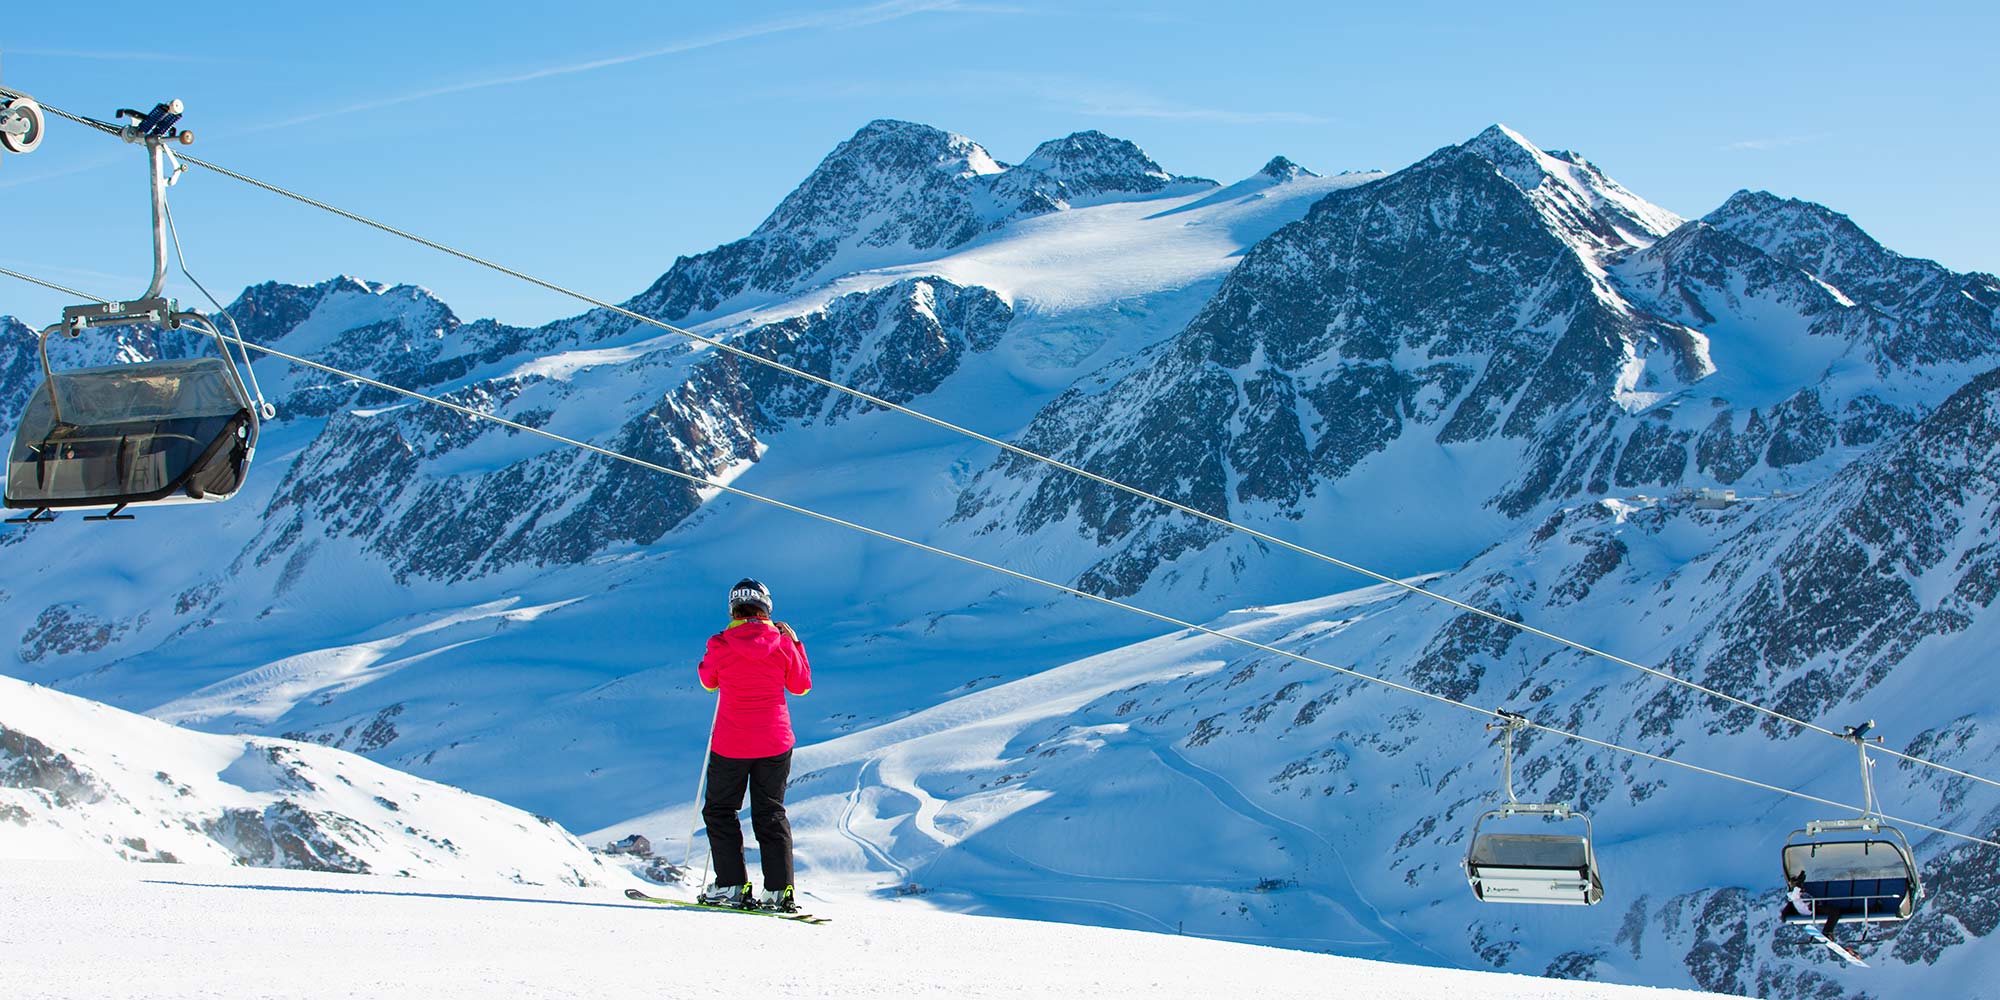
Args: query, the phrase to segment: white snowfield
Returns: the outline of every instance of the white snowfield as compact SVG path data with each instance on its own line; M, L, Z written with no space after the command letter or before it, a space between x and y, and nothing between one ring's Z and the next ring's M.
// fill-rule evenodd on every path
M12 678L0 677L0 858L143 861L156 863L245 864L393 875L619 887L641 884L621 868L604 864L560 825L499 802L401 772L354 754L322 746L274 738L199 733Z
M149 998L561 998L754 996L787 998L1214 997L1332 995L1401 1000L1457 997L1640 1000L1710 994L1407 966L1160 934L950 914L882 901L805 900L835 922L815 927L723 912L682 910L624 901L617 892L198 866L71 862L9 862L0 866L0 895L9 917L0 921L0 992L12 1000Z

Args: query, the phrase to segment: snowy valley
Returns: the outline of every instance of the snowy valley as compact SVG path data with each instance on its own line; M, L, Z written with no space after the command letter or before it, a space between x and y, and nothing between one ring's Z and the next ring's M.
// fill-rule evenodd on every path
M267 359L257 373L277 406L246 492L223 507L150 509L131 525L57 524L0 533L0 621L13 643L0 694L0 856L178 860L592 888L631 879L581 848L638 831L679 859L709 707L692 670L731 579L761 577L810 646L820 685L794 709L802 741L791 790L803 888L864 916L871 941L988 934L930 909L1154 932L1104 949L1200 966L1180 934L1404 963L1769 996L1997 995L2000 852L1936 836L1916 840L1931 899L1907 926L1874 930L1857 973L1778 922L1778 846L1814 809L1793 799L1538 735L1520 758L1522 795L1575 802L1593 815L1608 895L1602 906L1551 912L1475 904L1457 867L1470 821L1495 797L1499 760L1479 717L1199 633L1194 634ZM1830 208L1747 190L1692 221L1650 204L1574 152L1546 151L1499 125L1400 170L1317 175L1280 156L1233 184L1172 174L1131 143L1090 131L1051 141L1009 166L965 136L879 120L836 149L747 238L677 261L627 307L1463 601L1832 728L1874 718L1891 746L1987 776L2000 770L2000 715L1983 660L2000 641L2000 280L1893 253ZM247 338L654 462L1441 695L1845 803L1859 799L1853 754L1844 746L600 310L530 330L465 319L423 289L341 277L311 287L253 284L229 306ZM1885 759L1877 774L1889 813L1992 838L2000 826L1995 788ZM15 412L40 377L26 325L1 317L0 411ZM174 355L200 347L141 330L72 349L77 359ZM1506 996L1625 996L1552 982ZM1062 935L1004 922L1024 950Z

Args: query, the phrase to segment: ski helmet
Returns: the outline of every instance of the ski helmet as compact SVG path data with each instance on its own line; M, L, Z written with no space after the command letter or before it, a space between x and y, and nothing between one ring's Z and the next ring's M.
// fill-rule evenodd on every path
M738 607L746 605L759 608L767 615L772 614L773 604L769 589L762 583L754 579L745 578L737 583L731 590L729 597L729 605L732 615Z

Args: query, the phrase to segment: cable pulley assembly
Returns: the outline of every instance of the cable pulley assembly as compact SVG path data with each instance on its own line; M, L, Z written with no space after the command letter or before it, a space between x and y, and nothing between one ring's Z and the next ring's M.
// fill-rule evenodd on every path
M23 154L32 152L40 145L45 129L46 117L41 107L29 96L0 87L0 149L10 153Z

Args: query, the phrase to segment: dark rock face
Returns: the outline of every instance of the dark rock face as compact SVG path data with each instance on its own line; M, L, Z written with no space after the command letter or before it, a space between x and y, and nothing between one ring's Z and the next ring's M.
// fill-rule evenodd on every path
M1457 617L1434 637L1420 659L1411 668L1409 676L1425 689L1456 700L1463 700L1478 690L1484 670L1483 658L1502 656L1519 634L1516 630L1486 618L1467 613Z
M1174 185L1215 186L1205 179L1178 177L1167 172L1133 143L1091 130L1043 143L1027 159L994 182L994 194L1004 202L1015 202L1018 215L1027 216L1086 204L1105 197L1155 193Z
M19 655L24 663L37 663L48 657L101 650L110 644L131 627L130 623L101 620L74 603L47 607L22 637Z
M1596 981L1602 978L1597 968L1604 955L1602 951L1570 951L1559 956L1549 964L1542 974L1551 978L1575 980Z
M1259 170L1260 175L1281 182L1285 182L1302 177L1316 177L1321 176L1281 155L1272 158Z
M2000 492L2000 368L1967 383L1910 433L1842 473L1809 505L1788 518L1758 524L1711 558L1712 565L1760 566L1753 575L1737 575L1714 602L1723 612L1710 633L1677 654L1697 668L1703 682L1801 717L1817 717L1839 701L1857 699L1893 671L1922 639L1959 632L1990 608L2000 589L2000 555L1985 538ZM1737 730L1756 721L1742 710L1724 717ZM1757 557L1771 552L1767 569Z
M1466 483L1505 517L1526 518L1565 500L1629 489L1813 481L1922 417L1924 396L1940 401L1962 378L1924 366L2000 358L2000 285L1988 275L1959 275L1886 252L1843 219L1815 206L1743 194L1704 220L1675 225L1572 153L1538 151L1498 126L1381 181L1329 194L1306 218L1256 245L1185 332L1150 352L1114 364L1048 405L1023 436L1024 444L1108 477L1233 520L1299 519L1329 487L1399 457L1495 453L1516 471L1511 481ZM1066 521L1105 551L1077 577L1129 596L1173 561L1222 537L1214 530L1182 527L1149 501L1004 456L962 498L955 518L980 533L1039 530ZM1702 392L1722 356L1745 359L1729 372L1749 405ZM1849 379L1839 365L1796 360L1823 357L1874 366L1880 385ZM1902 283L1862 280L1868 268L1895 269Z
M400 575L457 581L518 564L555 565L579 563L612 546L651 544L696 511L703 501L700 484L758 455L759 437L801 422L834 423L859 411L862 404L851 397L715 350L688 364L686 349L674 346L631 363L675 370L673 385L623 424L603 446L680 475L526 438L522 431L431 408L335 414L275 493L252 557L259 566L281 559L309 560L314 537L358 537ZM835 300L822 310L746 331L734 342L743 349L902 404L935 390L970 353L993 349L1013 315L992 291L917 277ZM470 384L445 398L534 427L547 422L574 390L574 383L531 373ZM529 454L492 472L439 475L432 468L473 447L497 447L506 441Z
M655 285L627 304L635 310L671 321L712 310L745 291L780 292L796 288L831 262L845 244L865 249L896 246L939 251L963 244L989 228L976 196L985 186L979 179L1001 168L974 142L931 127L880 119L867 125L829 154L750 236L702 255L680 258Z
M1512 139L1484 136L1375 183L1336 192L1314 206L1309 216L1256 245L1184 333L1146 355L1116 365L1047 406L1023 440L1077 465L1213 513L1268 503L1281 514L1298 509L1321 488L1413 433L1447 446L1506 438L1534 456L1522 480L1493 500L1513 514L1574 490L1601 448L1585 431L1606 425L1615 410L1605 390L1632 354L1662 353L1675 371L1693 372L1697 361L1665 322L1614 307L1576 247L1626 248L1630 216L1599 213L1588 191L1544 175L1544 163ZM983 530L1032 530L1072 517L1106 546L1150 526L1158 508L1126 494L1004 459L982 476L957 513ZM1212 532L1188 532L1177 541L1137 535L1148 555L1119 552L1088 572L1105 578L1112 560L1139 558L1135 570L1114 575L1141 581L1162 562L1209 541ZM1679 468L1670 456L1654 455L1627 465L1628 474ZM1520 186L1532 168L1534 191Z
M10 421L24 411L29 396L43 380L36 348L36 331L11 316L0 316L0 412L8 414ZM11 448L11 434L4 442Z
M872 292L844 296L824 310L756 328L745 334L738 346L758 356L779 359L801 370L860 390L893 403L906 404L937 389L968 354L993 350L1012 318L1012 308L987 288L968 288L934 277L902 281ZM795 421L833 423L870 405L835 390L729 355L719 355L712 368L716 382L741 381L750 393L755 427L771 432Z
M0 725L0 787L23 789L39 789L48 793L57 807L66 808L78 803L102 802L108 794L96 777L36 738Z
M1964 843L1940 852L1923 866L1922 875L1928 896L1921 911L1897 931L1890 951L1898 961L1909 964L1935 965L1951 948L1971 940L1987 938L2000 928L2000 889L1993 884L1990 874L2000 868L2000 851L1983 845ZM1989 816L1984 829L1989 838L1999 832Z
M329 813L308 811L289 801L280 801L261 810L234 807L203 823L203 833L232 850L241 863L256 867L293 869L351 874L369 874L370 866L347 851L340 840L369 832L366 827L348 818Z
M1819 205L1762 192L1740 191L1702 221L1797 268L1817 276L1863 306L1874 344L1884 365L1903 367L1972 362L1992 354L1995 309L2000 306L2000 279L1984 274L1957 274L1931 261L1906 257L1884 248L1845 216Z

